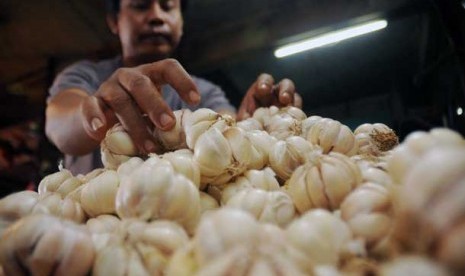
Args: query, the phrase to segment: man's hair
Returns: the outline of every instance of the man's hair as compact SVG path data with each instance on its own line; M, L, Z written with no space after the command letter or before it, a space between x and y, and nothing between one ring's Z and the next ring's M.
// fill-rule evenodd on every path
M106 12L110 14L115 15L120 11L120 4L121 0L105 0L105 2ZM180 0L181 6L181 10L184 12L187 7L187 0Z

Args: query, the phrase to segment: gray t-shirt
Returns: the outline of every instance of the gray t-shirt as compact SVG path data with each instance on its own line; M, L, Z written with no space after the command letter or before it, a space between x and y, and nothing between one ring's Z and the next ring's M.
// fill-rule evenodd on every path
M97 62L86 60L78 62L64 69L56 78L49 90L49 99L66 89L73 88L78 88L83 90L91 95L97 91L101 84L111 76L118 68L122 67L121 56L110 59L104 60ZM230 110L235 113L235 109L230 103L226 97L224 91L219 87L206 80L193 76L192 77L201 94L201 101L199 105L194 107L189 105L182 101L178 94L171 86L167 85L162 87L162 91L163 97L166 102L173 110L177 110L185 108L195 110L199 108L209 108L215 110ZM65 155L64 167L68 169L75 175L80 173L84 174L96 168L102 167L100 151L99 149L87 155L81 156L75 156Z

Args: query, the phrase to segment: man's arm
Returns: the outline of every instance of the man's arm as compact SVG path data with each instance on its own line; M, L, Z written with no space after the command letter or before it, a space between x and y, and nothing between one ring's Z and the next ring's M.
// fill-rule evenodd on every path
M54 143L61 152L71 155L83 155L88 153L97 148L100 142L91 138L84 129L83 123L84 119L80 110L83 101L89 96L85 91L78 89L67 89L59 93L51 99L46 108L46 122L45 129L47 137Z

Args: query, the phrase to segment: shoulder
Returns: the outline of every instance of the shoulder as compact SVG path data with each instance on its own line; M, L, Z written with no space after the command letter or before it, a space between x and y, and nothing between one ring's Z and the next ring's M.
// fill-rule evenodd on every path
M99 74L111 72L115 71L119 67L119 63L120 63L118 58L114 58L112 59L108 59L97 61L87 59L78 61L71 64L65 68L62 72L64 74L72 72L77 72L93 74Z

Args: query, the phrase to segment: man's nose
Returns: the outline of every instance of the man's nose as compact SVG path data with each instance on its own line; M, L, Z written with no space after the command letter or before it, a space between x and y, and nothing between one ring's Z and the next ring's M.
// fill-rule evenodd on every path
M149 24L154 26L159 25L163 25L165 21L164 16L165 16L165 12L160 5L159 1L153 1L149 11L148 12L149 20Z

